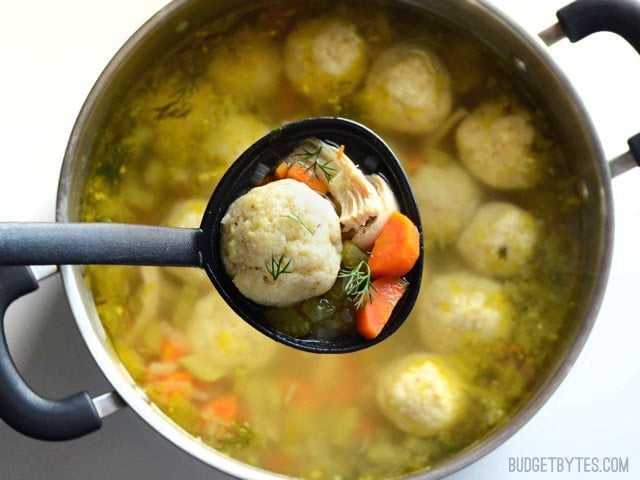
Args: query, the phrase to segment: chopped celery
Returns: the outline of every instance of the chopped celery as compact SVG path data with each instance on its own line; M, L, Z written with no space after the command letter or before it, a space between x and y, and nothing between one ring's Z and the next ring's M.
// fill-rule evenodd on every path
M183 357L179 360L179 364L195 377L204 382L213 382L224 376L227 372L219 363L215 361L215 358L206 351L200 351Z
M346 279L342 278L338 278L332 288L322 296L327 299L332 303L337 304L341 304L348 300L344 289L345 287Z
M165 329L163 323L159 322L150 322L145 328L141 337L141 346L144 350L144 353L150 356L157 356L161 350L165 335Z
M342 264L346 267L351 268L355 268L362 260L367 260L367 254L363 251L353 243L349 241L343 242L342 257Z
M337 307L327 299L318 297L314 297L303 302L301 308L305 316L313 323L319 323L331 317L334 313Z
M134 380L140 382L145 376L147 368L145 360L132 348L122 342L116 342L114 345L116 352L123 364Z
M265 312L265 315L269 321L273 325L275 329L287 335L297 338L301 338L310 333L312 327L311 322L299 314L293 309L293 308L288 307L284 308L279 308L271 309Z

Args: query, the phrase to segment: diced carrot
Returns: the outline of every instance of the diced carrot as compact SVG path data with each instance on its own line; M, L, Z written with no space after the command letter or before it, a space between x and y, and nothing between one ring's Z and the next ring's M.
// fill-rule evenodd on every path
M169 400L177 397L190 398L194 389L194 380L191 374L183 370L179 370L163 378L151 382L148 386L155 394L166 400Z
M290 116L296 112L300 108L301 97L293 88L287 81L283 86L281 90L279 98L277 103L276 108L279 107L280 113L284 116Z
M328 192L328 185L315 175L314 171L294 162L294 164L290 166L287 173L287 177L304 183L314 190L324 195Z
M376 425L371 418L363 415L360 419L358 427L356 433L360 438L364 438L369 437L376 431Z
M232 393L226 393L204 404L201 410L202 419L206 421L215 417L216 418L230 422L237 418L238 410L238 397Z
M270 452L265 461L265 466L270 470L274 472L283 474L287 472L291 465L290 457L289 459L282 451L278 450L274 452Z
M384 277L402 277L410 271L418 260L420 253L420 236L417 228L408 217L397 211L392 213L375 241L368 263L373 278Z
M341 355L334 359L329 367L327 363L323 363L324 367L318 370L324 375L316 379L316 381L320 380L319 385L331 381L334 386L330 395L326 399L327 406L341 406L353 404L356 400L356 397L361 394L362 366L355 356Z
M274 174L277 180L278 179L282 179L287 178L287 173L289 169L289 165L285 162L281 162L275 170Z
M283 394L285 404L294 406L311 407L315 408L319 405L320 399L312 384L302 377L292 376L286 376L280 379L281 390Z
M405 169L409 174L414 173L420 168L424 161L422 156L414 153L407 156L407 159L404 165Z
M167 361L174 361L185 355L188 351L186 345L182 342L170 337L166 337L163 342L160 353L160 360L164 362Z
M173 361L156 361L149 363L147 368L144 379L144 383L148 383L163 379L174 373L178 370L178 366L177 362Z
M406 290L407 284L402 278L382 277L372 281L373 300L365 303L364 307L356 311L356 322L359 333L366 339L373 339L377 337L389 320L395 306L401 298Z

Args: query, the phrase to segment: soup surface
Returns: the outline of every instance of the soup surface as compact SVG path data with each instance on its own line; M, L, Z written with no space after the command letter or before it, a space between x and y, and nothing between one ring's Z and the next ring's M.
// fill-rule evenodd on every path
M188 227L198 227L208 198L224 171L250 143L287 122L318 115L341 115L373 127L390 144L407 170L420 206L427 255L421 293L413 313L397 333L375 347L348 355L318 356L279 345L251 329L226 306L201 270L173 268L90 266L85 270L101 320L123 364L152 400L176 423L214 448L244 462L278 473L315 479L384 478L431 468L473 444L510 419L539 384L571 330L578 269L581 197L552 130L530 94L480 46L411 10L367 2L280 2L226 17L191 35L137 79L100 134L92 152L92 168L84 190L81 216L84 221L112 221Z

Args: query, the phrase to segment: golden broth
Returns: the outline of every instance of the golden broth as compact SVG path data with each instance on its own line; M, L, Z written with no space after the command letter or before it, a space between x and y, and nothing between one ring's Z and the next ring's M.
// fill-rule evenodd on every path
M83 193L82 220L198 226L205 202L229 164L252 142L283 123L318 115L340 115L366 123L388 140L405 166L416 192L426 188L417 180L426 165L445 167L459 164L454 134L460 122L486 99L516 97L531 109L537 131L536 147L548 160L536 189L495 190L474 179L482 204L492 201L510 202L530 212L538 221L539 234L532 259L516 273L496 280L506 294L515 315L509 333L487 343L467 334L461 347L440 355L461 397L455 419L437 431L421 435L404 432L382 412L376 393L382 371L397 359L413 353L428 352L418 333L422 310L417 308L398 333L378 346L351 355L327 356L303 353L247 333L241 320L227 311L203 272L145 267L90 266L86 270L99 315L124 365L153 401L186 430L233 457L271 471L310 478L383 478L432 467L477 441L512 417L543 377L571 326L572 300L578 278L579 245L572 240L579 229L579 195L547 123L518 84L482 48L411 11L359 2L315 2L301 7L295 2L280 2L209 26L169 53L137 81L117 108L92 152L92 168ZM365 69L384 48L406 44L419 45L438 55L451 76L453 107L445 120L427 134L401 133L380 127L363 115L359 100L363 78L324 93L321 101L296 90L287 79L282 52L286 39L299 23L326 15L346 21L364 39L367 49ZM428 246L423 291L434 277L447 272L472 269L451 242L424 237ZM450 191L452 210L460 192ZM423 221L431 213L422 207Z

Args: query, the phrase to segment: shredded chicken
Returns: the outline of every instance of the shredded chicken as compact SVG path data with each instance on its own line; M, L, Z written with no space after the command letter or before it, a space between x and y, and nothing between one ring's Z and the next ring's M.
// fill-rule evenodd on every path
M395 196L385 180L380 175L371 175L366 177L345 153L343 147L339 148L315 138L309 138L289 156L290 161L301 163L306 167L314 170L316 176L326 183L330 194L335 202L339 207L339 217L343 232L353 234L352 240L359 248L370 249L392 211L398 210L398 206Z
M352 242L362 249L367 250L372 246L375 240L380 234L390 215L394 211L398 211L399 207L397 201L393 192L386 181L378 175L374 174L366 177L369 182L374 186L379 198L381 207L377 216L357 232L352 239Z

